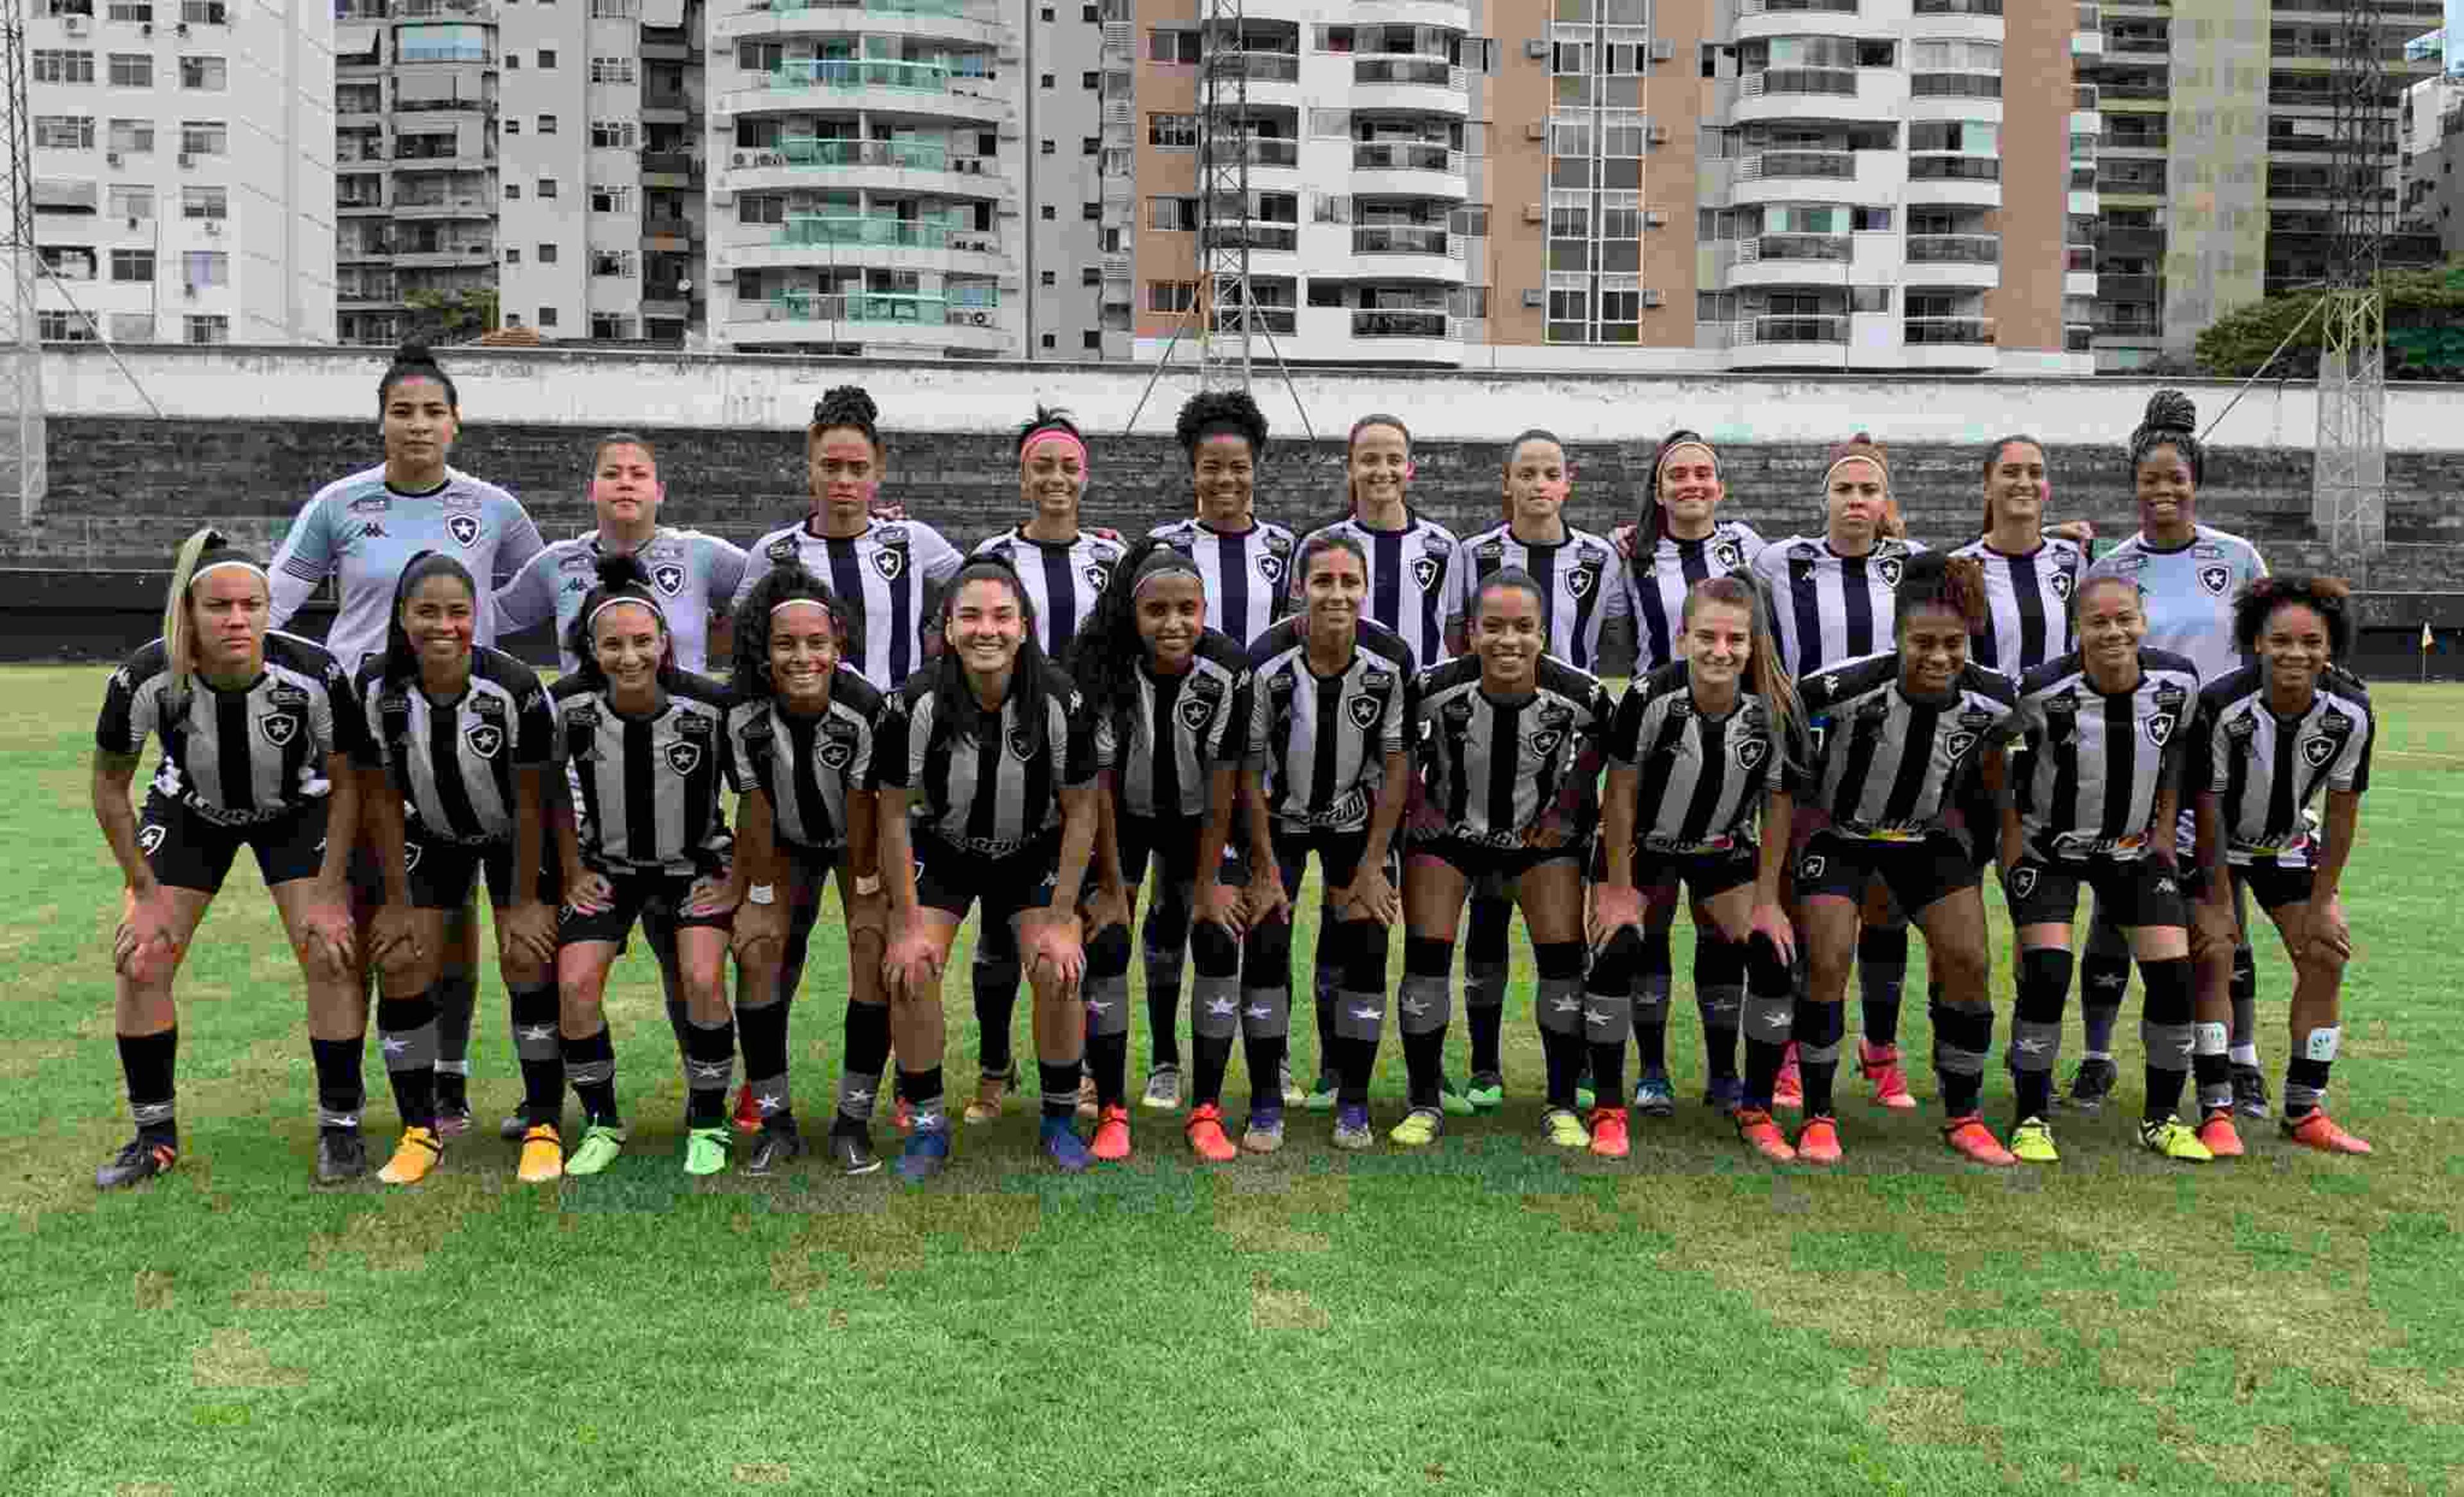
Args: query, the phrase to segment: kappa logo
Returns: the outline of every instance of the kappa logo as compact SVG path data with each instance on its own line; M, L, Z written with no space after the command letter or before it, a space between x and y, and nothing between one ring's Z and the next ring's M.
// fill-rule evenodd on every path
M2201 566L2195 573L2200 585L2212 596L2222 597L2230 586L2232 576L2230 568L2220 564Z
M2175 719L2171 714L2159 714L2149 716L2145 725L2145 730L2150 744L2161 748L2167 742L2175 725Z
M1875 562L1875 571L1886 586L1895 589L1900 584L1903 571L1903 561L1898 557L1883 557Z
M1771 744L1765 739L1756 737L1741 738L1734 746L1733 754L1736 763L1741 769L1750 772L1760 767L1768 760Z
M1441 568L1434 557L1423 555L1411 562L1411 572L1417 585L1425 593L1436 593L1441 581Z
M2053 591L2057 598L2066 601L2070 598L2075 583L2070 572L2057 570L2052 574L2050 581Z
M2039 870L2032 866L2022 865L2012 870L2009 884L2010 890L2014 898L2025 899L2032 897L2038 884Z
M1973 732L1960 731L1948 735L1944 743L1944 750L1947 758L1954 761L1959 760L1978 742L1979 736Z
M875 570L885 581L893 582L898 580L904 572L907 557L905 550L885 545L874 550L870 559Z
M665 563L652 568L650 575L653 583L660 591L671 597L679 596L684 589L686 579L685 567L674 563Z
M448 533L459 545L468 548L475 544L480 536L481 528L480 521L473 516L467 514L456 514L448 517L446 526Z
M2333 758L2339 746L2336 740L2321 737L2312 737L2302 740L2299 750L2303 760L2314 769L2322 767Z
M1269 584L1280 582L1285 575L1286 563L1281 556L1269 553L1263 553L1257 558L1256 566L1259 573Z
M1372 729L1377 721L1383 706L1377 697L1364 695L1351 697L1347 704L1347 712L1355 728L1365 731Z
M385 539L387 534L381 522L370 519L358 533L359 539Z
M678 740L669 743L665 753L665 759L671 770L680 777L690 777L701 765L703 759L702 745L693 742Z
M259 718L260 731L268 742L277 748L286 747L297 735L301 720L290 713L277 713Z
M505 737L504 730L495 724L481 722L471 725L465 732L465 740L473 753L485 760L495 760L502 749Z
M142 852L150 855L162 847L168 829L161 824L146 824L139 829L136 842Z
M1178 717L1183 726L1193 733L1202 733L1212 721L1214 707L1211 702L1195 696L1183 696L1177 709Z

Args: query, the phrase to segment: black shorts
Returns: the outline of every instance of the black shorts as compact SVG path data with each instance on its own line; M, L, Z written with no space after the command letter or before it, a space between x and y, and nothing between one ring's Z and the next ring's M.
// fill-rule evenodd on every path
M913 852L918 905L948 912L961 918L980 899L986 928L1006 928L1021 912L1048 908L1057 879L1061 836L1059 829L1046 832L1022 850L1000 858L959 848L919 828L914 832Z
M2308 867L2289 868L2274 865L2238 865L2230 867L2230 874L2269 914L2288 904L2305 902L2311 898L2315 889L2315 870Z
M405 825L406 875L413 907L425 910L460 910L469 903L476 879L484 873L492 907L500 911L514 901L514 849L510 840L466 843L435 836L414 819ZM353 851L348 870L355 899L368 908L383 904L385 888L379 858L372 844L363 840ZM542 847L535 898L551 906L561 902L560 861L553 847Z
M1271 834L1280 879L1287 895L1297 898L1309 856L1314 853L1319 860L1324 889L1330 891L1349 887L1357 877L1367 846L1367 831L1317 830L1296 831L1276 827ZM1397 860L1390 848L1386 870L1389 880L1400 887Z
M2188 906L2177 875L2155 858L2071 860L2043 858L2032 848L2002 877L2013 926L2074 923L2079 888L2084 884L2096 893L2098 917L2123 929L2188 926Z
M1586 862L1586 845L1576 842L1551 848L1510 847L1504 848L1441 833L1413 840L1406 856L1429 856L1443 862L1458 870L1476 889L1504 897L1525 872L1548 863L1571 859L1580 870Z
M1827 827L1814 832L1796 860L1795 890L1800 899L1824 894L1861 903L1870 880L1880 877L1902 910L1913 915L1951 893L1978 887L1982 879L1963 839L1944 829L1927 832L1922 840L1902 841L1847 837Z
M268 888L319 874L322 867L328 802L320 797L268 820L231 825L208 819L192 807L149 788L138 824L136 841L157 881L164 885L213 893L220 890L241 846L253 850L265 884Z
M568 905L561 906L558 936L561 948L594 942L613 943L622 950L636 920L664 932L696 928L728 928L732 925L733 911L712 915L694 915L686 911L690 891L697 875L630 872L607 874L612 891L608 908L596 914L581 914Z
M1758 876L1759 848L1753 842L1739 838L1728 848L1692 852L1657 851L1639 846L1634 856L1634 887L1642 891L1682 884L1693 900L1703 903L1742 886L1752 884ZM1595 876L1604 876L1604 865Z

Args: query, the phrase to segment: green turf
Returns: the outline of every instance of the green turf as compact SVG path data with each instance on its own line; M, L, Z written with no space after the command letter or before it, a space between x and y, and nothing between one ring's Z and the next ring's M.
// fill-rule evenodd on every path
M1039 1170L1027 1111L961 1134L950 1176L922 1192L811 1168L772 1182L682 1176L678 1068L646 958L629 958L610 997L633 1146L610 1176L542 1191L514 1181L508 1148L473 1139L418 1190L310 1188L312 1082L296 976L262 892L243 867L184 977L180 1170L148 1190L99 1200L89 1173L127 1134L108 1016L114 878L86 809L87 745L99 671L16 669L0 675L11 792L0 804L0 945L11 976L0 1012L0 1200L9 1223L0 1358L0 1493L703 1492L747 1487L886 1492L2450 1490L2464 1486L2464 1272L2452 992L2455 849L2464 837L2464 694L2384 688L2388 725L2349 886L2358 950L2337 1110L2382 1151L2366 1163L2312 1157L2253 1129L2254 1156L2228 1168L2167 1167L2127 1146L2137 1047L2125 1024L2123 1110L2060 1128L2065 1163L2050 1172L1981 1174L1941 1151L1930 1113L1883 1118L1847 1085L1848 1167L1831 1178L1758 1167L1704 1109L1681 939L1677 1119L1642 1127L1627 1165L1559 1156L1538 1143L1527 966L1508 1020L1510 1105L1416 1156L1331 1152L1324 1116L1296 1113L1284 1156L1193 1169L1173 1126L1141 1118L1134 1162L1073 1180ZM828 958L795 1029L806 1116L825 1115L840 1023ZM485 1125L516 1099L499 984L488 980L473 1094ZM2263 951L2263 1051L2281 1068L2284 964ZM972 1018L953 991L953 1090L972 1080ZM1391 1057L1376 1096L1381 1125L1397 1116L1400 1063ZM1918 1057L1929 1042L1919 1002L1903 1036ZM2009 1088L1996 1064L1987 1108L2001 1122Z

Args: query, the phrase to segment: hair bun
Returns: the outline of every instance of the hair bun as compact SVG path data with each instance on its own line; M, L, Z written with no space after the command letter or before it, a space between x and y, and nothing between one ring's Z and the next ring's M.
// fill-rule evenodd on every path
M2180 389L2160 389L2150 397L2145 409L2144 424L2148 429L2170 431L2194 432L2197 426L2197 408L2190 397Z
M638 559L630 554L602 555L595 564L600 587L606 589L647 585L649 579Z
M878 407L867 390L858 385L849 385L828 388L815 405L813 418L816 423L825 425L844 423L869 429L878 420Z
M395 363L431 365L435 363L429 345L424 341L413 339L404 341L398 347L394 356Z

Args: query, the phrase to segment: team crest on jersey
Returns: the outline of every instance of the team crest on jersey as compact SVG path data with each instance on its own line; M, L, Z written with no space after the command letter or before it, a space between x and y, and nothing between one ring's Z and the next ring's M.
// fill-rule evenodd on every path
M798 546L792 539L783 538L771 541L764 549L765 556L773 562L781 565L798 561Z
M1111 575L1111 567L1103 562L1093 562L1085 567L1081 576L1091 590L1100 591L1108 585Z
M672 771L680 777L689 777L701 765L704 751L701 744L680 740L670 742L665 752L666 760Z
M1376 723L1383 706L1377 697L1366 695L1355 695L1348 700L1347 711L1354 726L1364 731L1371 729Z
M2335 739L2322 737L2313 737L2304 739L2299 746L2299 752L2304 760L2314 769L2323 767L2336 753L2339 745Z
M479 721L468 727L464 735L466 742L473 754L485 760L495 760L502 749L505 737L504 730L496 724Z
M679 596L684 589L686 579L685 567L671 562L659 565L651 569L650 578L660 591L671 597Z
M2147 718L2144 729L2150 743L2161 748L2168 741L2176 722L2175 716L2168 713L2160 713Z
M1280 582L1285 574L1286 563L1281 556L1268 553L1261 553L1256 560L1256 567L1260 575L1270 584Z
M2009 888L2012 894L2019 899L2028 899L2035 892L2038 880L2038 870L2032 866L2022 865L2012 870L2009 881Z
M473 546L480 537L481 525L477 517L469 514L457 514L447 517L446 528L449 534L457 543L466 548Z
M2053 573L2050 580L2052 588L2057 598L2066 601L2070 598L2074 585L2073 576L2067 571L2057 570Z
M1529 751L1535 757L1544 759L1553 755L1564 741L1565 736L1561 730L1550 729L1534 735L1529 741Z
M1434 557L1425 554L1414 560L1411 565L1411 572L1417 585L1425 593L1433 593L1437 591L1441 580L1442 572L1440 564Z
M1009 753L1022 762L1032 760L1036 745L1035 736L1025 724L1020 724L1009 729L1005 737L1005 743Z
M1183 726L1193 733L1201 733L1210 725L1215 710L1215 703L1193 695L1183 695L1177 708L1177 714Z
M406 840L404 847L405 872L415 871L420 863L423 851L422 845L414 841Z
M892 548L885 545L874 550L871 559L874 568L886 581L896 582L903 573L907 559L907 552L902 548Z
M1472 709L1467 696L1458 696L1448 700L1440 711L1441 721L1448 728L1457 732L1467 729L1472 715Z
M853 726L834 721L826 725L816 745L816 757L823 765L835 772L844 772L852 761L856 751L856 734Z
M1768 740L1758 737L1744 737L1735 742L1733 756L1738 766L1745 771L1750 772L1760 767L1769 759L1770 745Z
M1727 569L1733 570L1742 565L1743 555L1741 546L1733 540L1723 540L1714 545L1711 554L1715 563Z
M2230 585L2232 576L2230 568L2220 563L2199 567L2195 575L2200 585L2211 595L2221 597L2226 593Z
M1963 758L1977 742L1979 736L1973 732L1961 731L1949 734L1943 743L1946 757L1954 761Z
M1590 595L1598 580L1598 570L1594 564L1584 563L1569 571L1565 580L1568 592L1577 602Z
M1886 586L1895 589L1900 583L1903 571L1903 561L1898 557L1883 557L1875 561L1875 571Z
M140 828L136 840L137 845L143 852L150 855L162 846L167 834L167 827L159 824L147 824Z
M269 715L259 719L260 731L267 741L275 748L285 748L297 735L301 719L294 714L282 712Z

